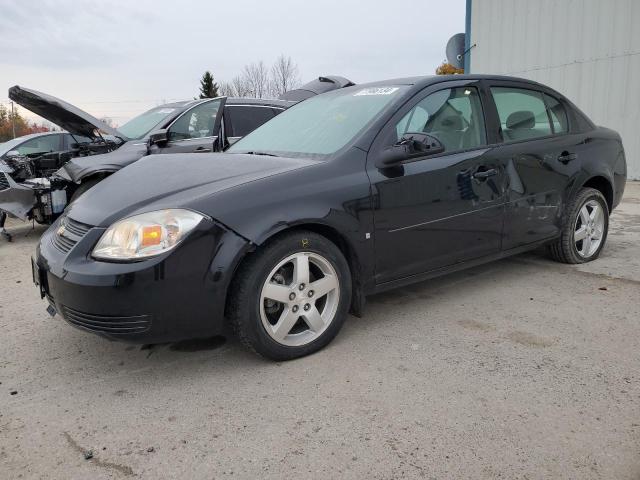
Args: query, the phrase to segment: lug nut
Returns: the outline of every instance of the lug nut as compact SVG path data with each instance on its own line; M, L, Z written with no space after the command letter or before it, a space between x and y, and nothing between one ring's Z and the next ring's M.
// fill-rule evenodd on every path
M313 297L314 293L313 289L312 291L311 289L308 293L309 298L310 297Z
M291 292L289 296L290 301L291 300L294 300L296 296L297 295L293 292Z
M306 303L308 304L305 304L303 308L304 308L305 312L306 311L310 310L311 307L310 304Z
M293 313L296 313L298 311L299 307L296 305L295 304L292 308Z
M305 286L305 284L303 283L301 283L298 288L299 288L300 291L304 290Z

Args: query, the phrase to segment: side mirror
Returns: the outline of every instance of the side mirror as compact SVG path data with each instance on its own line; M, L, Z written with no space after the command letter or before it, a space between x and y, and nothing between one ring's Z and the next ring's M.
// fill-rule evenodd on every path
M379 157L376 161L377 168L387 168L415 158L438 154L445 151L444 145L436 138L430 135L419 132L405 133L397 143L390 147L382 151Z
M12 150L8 152L4 155L8 158L21 156L20 152L17 150Z
M149 136L149 145L158 145L162 146L164 144L168 142L169 133L167 129L160 129L152 132Z

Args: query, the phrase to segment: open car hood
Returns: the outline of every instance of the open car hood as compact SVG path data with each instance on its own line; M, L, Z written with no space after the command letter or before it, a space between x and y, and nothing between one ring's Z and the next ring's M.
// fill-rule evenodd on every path
M88 137L95 139L99 138L97 130L105 134L111 135L127 141L127 137L114 128L84 111L64 101L50 95L15 85L9 89L8 97L21 106L57 125L71 133Z

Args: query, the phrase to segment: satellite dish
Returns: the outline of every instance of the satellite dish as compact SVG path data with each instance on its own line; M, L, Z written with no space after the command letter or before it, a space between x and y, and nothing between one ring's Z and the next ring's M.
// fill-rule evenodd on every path
M465 33L459 33L452 36L447 43L446 50L446 55L448 63L455 67L462 70L464 67Z

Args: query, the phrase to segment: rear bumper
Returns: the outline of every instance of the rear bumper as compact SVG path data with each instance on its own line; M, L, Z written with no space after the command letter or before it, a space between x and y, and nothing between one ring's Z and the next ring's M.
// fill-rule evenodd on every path
M34 262L34 278L40 285L41 296L46 297L60 315L73 326L111 339L137 343L160 343L216 335L224 330L224 310L227 288L236 265L248 247L247 241L214 222L205 220L175 250L163 255L136 263L112 263L95 261L90 256L91 250L105 229L93 228L65 254L51 241L58 227L58 221L41 237Z

